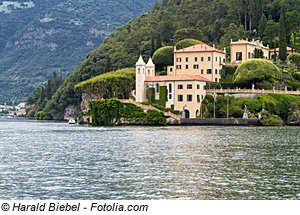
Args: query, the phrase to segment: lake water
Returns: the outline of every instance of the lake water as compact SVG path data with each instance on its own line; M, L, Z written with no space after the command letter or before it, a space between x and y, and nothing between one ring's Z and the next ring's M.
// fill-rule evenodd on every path
M299 127L92 127L73 125L67 123L30 121L15 119L0 119L0 199L53 199L62 200L93 199L97 200L112 199L249 199L300 199L300 175L299 166L300 154Z

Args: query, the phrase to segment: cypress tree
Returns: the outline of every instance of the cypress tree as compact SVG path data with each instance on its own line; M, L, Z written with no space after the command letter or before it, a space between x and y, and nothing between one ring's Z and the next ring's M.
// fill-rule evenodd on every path
M276 50L276 41L274 41L274 54L273 59L276 63L277 56L276 58L277 53Z
M265 30L267 26L267 19L265 15L266 14L262 14L262 15L259 22L258 31L258 36L262 39L264 35Z
M112 71L111 70L111 63L110 56L108 55L106 60L105 69L105 73Z
M244 26L242 25L240 25L237 31L237 35L238 39L246 39L245 31L244 30Z
M155 51L155 46L154 37L152 37L151 42L151 47L150 56L152 57Z
M156 41L156 50L157 50L162 47L161 33L160 35L160 32L157 36Z
M287 52L286 47L287 49L286 38L286 34L284 21L284 17L283 13L281 13L279 23L279 59L282 61L286 61L287 57Z
M40 103L42 103L44 101L45 97L45 92L44 87L42 87L41 92L40 99Z
M52 95L51 94L51 80L48 80L47 89L47 99L50 100Z

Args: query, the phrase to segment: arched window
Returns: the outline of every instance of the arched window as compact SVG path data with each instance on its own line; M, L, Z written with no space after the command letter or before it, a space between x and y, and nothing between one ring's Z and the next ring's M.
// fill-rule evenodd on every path
M138 68L138 74L140 74L140 68Z

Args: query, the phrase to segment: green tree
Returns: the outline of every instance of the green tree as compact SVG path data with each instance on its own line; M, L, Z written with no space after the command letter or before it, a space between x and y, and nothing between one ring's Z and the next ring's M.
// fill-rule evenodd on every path
M157 50L162 47L161 33L160 35L160 32L157 36L156 41L156 50Z
M264 33L267 26L267 19L265 15L266 14L262 14L262 15L259 22L258 31L258 35L261 39L263 38L265 34Z
M232 23L226 28L221 30L225 33L224 34L220 39L220 44L224 47L229 46L230 44L231 38L234 41L240 38L237 38L237 32L239 29L236 24Z
M274 47L274 39L278 34L278 27L277 23L275 23L272 19L268 21L267 24L264 34L265 34L264 41L270 44L271 47Z
M176 43L182 40L186 39L190 39L201 40L199 39L206 41L208 40L208 38L204 36L201 30L193 28L183 28L181 29L176 31L174 37L174 39L175 43Z
M153 56L153 62L157 67L160 71L164 70L166 66L175 64L174 63L174 59L173 54L174 48L171 46L165 46L167 47L163 47L157 50L156 51Z
M244 62L239 66L234 74L233 79L234 79L234 83L251 83L255 84L259 82L265 81L271 79L279 80L282 78L282 74L279 68L272 63L268 61L260 59L252 59Z
M293 12L287 12L286 14L286 18L287 26L289 30L287 33L290 39L293 35L293 39L292 42L293 46L292 53L296 46L296 36L295 36L298 31L299 27L299 12L295 10L291 11Z
M47 91L46 95L47 93L47 99L50 100L52 95L51 92L51 80L48 80L47 89L46 93Z
M151 45L150 56L152 57L155 51L155 44L154 37L152 37L151 40Z
M240 25L238 29L236 35L237 33L237 38L240 39L246 39L245 31L244 30L244 26L242 25Z
M288 58L289 60L296 64L296 70L298 70L298 66L300 62L300 54L298 53L293 53L289 55Z
M280 16L279 27L279 59L282 61L286 61L287 57L287 51L286 36L284 20L284 16L282 12Z
M111 62L109 54L106 59L105 69L105 73L107 73L111 71Z
M185 39L183 40L182 40L177 43L176 42L176 46L175 44L177 50L188 47L199 44L203 44L204 43L198 40L192 39Z
M257 48L255 48L254 51L254 58L259 58L263 59L264 58L264 54L262 50Z

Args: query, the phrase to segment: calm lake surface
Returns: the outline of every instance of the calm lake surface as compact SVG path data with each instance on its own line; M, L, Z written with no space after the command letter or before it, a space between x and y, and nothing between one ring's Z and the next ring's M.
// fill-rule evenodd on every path
M53 199L62 200L93 199L97 200L112 199L250 199L300 199L300 173L299 169L300 159L300 127L92 127L73 125L66 123L29 121L17 119L0 119L0 199Z

